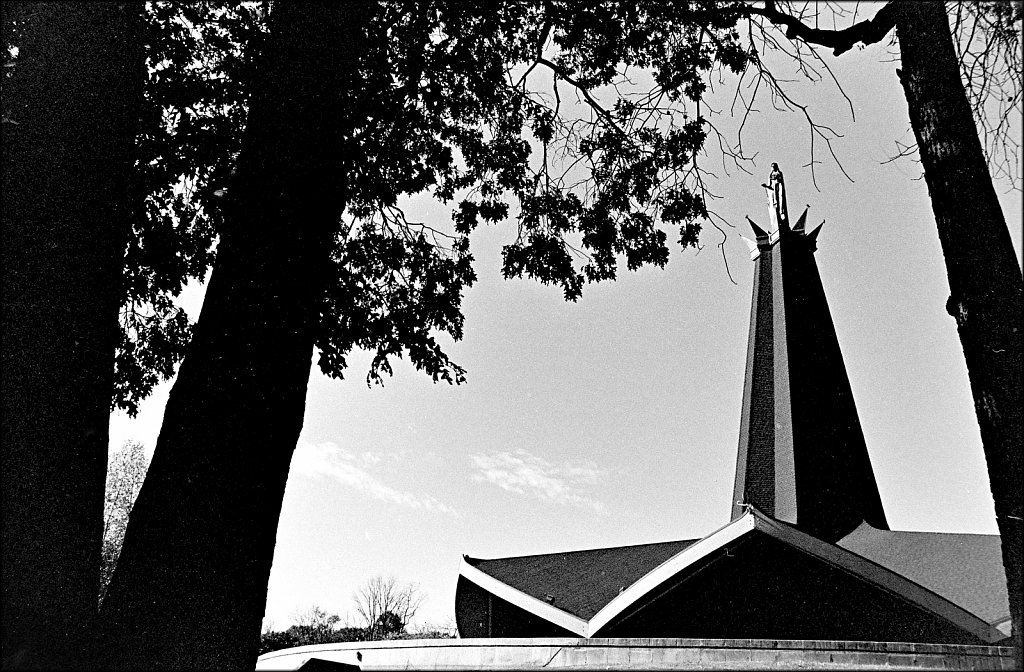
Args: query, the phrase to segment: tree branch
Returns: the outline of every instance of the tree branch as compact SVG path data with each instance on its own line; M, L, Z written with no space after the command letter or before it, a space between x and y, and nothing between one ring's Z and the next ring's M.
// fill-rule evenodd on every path
M833 55L838 56L848 51L857 43L872 44L881 41L895 26L895 10L893 2L889 2L882 7L873 18L860 22L841 30L825 30L811 27L803 23L797 18L782 12L777 9L775 0L765 0L764 9L753 7L747 10L750 15L759 15L776 24L786 26L786 37L790 39L798 38L806 42L833 49Z
M622 136L628 138L629 136L615 121L611 114L593 97L589 91L582 83L570 76L568 72L563 68L545 58L538 58L537 63L545 66L552 70L561 79L574 87L583 95L590 107L610 125L615 130Z

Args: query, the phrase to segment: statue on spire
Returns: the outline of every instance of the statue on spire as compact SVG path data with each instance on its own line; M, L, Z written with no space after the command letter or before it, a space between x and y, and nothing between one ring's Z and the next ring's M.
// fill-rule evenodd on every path
M772 171L770 174L768 184L761 184L764 188L768 189L768 193L771 219L779 229L788 224L788 214L786 200L784 179L783 174L777 163L772 163Z

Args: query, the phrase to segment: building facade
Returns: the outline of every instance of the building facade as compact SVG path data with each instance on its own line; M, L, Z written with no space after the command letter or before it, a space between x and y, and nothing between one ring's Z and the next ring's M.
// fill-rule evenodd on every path
M843 359L814 257L820 228L806 230L806 210L793 225L789 220L783 175L775 165L768 185L769 223L764 228L750 221L755 237L750 243L754 282L731 522L701 539L496 559L463 558L456 593L456 619L460 637L704 638L902 642L978 645L1004 643L1011 631L999 536L890 531L877 487Z

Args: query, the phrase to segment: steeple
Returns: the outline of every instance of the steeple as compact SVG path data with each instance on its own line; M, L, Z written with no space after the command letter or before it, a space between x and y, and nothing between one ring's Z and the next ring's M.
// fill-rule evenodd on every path
M774 163L767 190L770 223L767 232L749 219L757 241L749 241L755 265L752 305L732 519L741 516L744 504L751 504L772 517L790 523L826 541L834 542L865 521L877 528L888 529L839 345L813 254L820 226L808 233L805 229L807 211L790 227L783 175Z

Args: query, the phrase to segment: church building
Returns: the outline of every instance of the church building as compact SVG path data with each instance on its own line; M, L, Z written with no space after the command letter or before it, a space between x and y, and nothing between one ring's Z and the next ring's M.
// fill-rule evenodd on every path
M463 558L456 590L456 622L461 638L497 637L668 638L865 641L1009 645L1010 618L999 536L890 530L874 476L853 396L814 256L820 228L805 230L807 211L791 226L782 175L774 164L768 192L770 224L764 229L750 221L757 241L751 241L754 281L731 522L701 539L493 559Z

